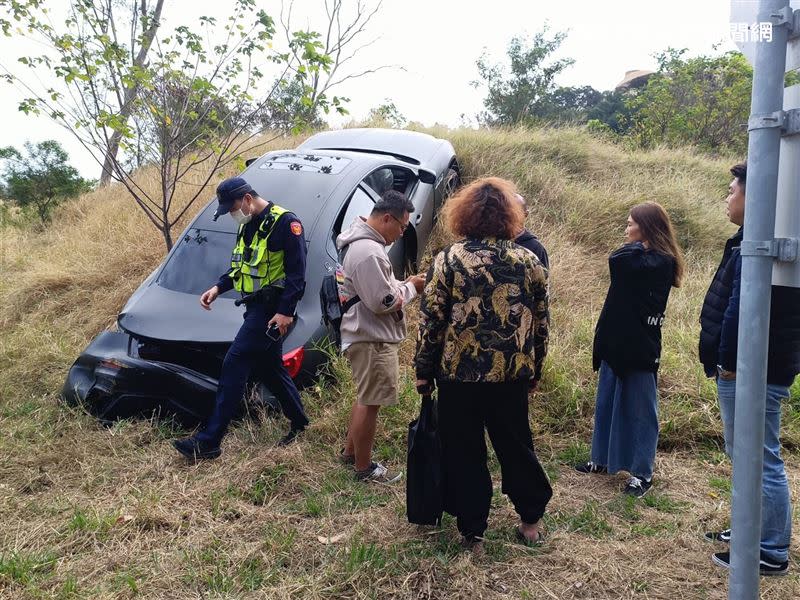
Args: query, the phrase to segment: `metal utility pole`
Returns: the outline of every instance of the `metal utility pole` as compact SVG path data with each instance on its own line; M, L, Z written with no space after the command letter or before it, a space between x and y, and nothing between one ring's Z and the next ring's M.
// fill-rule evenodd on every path
M787 42L794 29L795 18L788 0L761 0L757 19L758 23L771 23L771 40L761 40L756 44L749 135L744 236L741 248L742 260L741 302L739 324L733 461L732 528L729 600L754 600L758 599L761 526L761 507L768 342L772 277L774 260L791 261L796 253L796 239L775 239L776 205L782 135L794 135L795 113L783 111ZM788 199L788 205L796 205L798 197Z

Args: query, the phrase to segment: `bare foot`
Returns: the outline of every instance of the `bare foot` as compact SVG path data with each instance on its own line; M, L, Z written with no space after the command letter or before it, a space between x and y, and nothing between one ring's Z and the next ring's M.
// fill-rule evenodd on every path
M517 534L521 541L532 544L538 544L544 539L544 528L541 518L540 520L532 524L521 522L517 529Z

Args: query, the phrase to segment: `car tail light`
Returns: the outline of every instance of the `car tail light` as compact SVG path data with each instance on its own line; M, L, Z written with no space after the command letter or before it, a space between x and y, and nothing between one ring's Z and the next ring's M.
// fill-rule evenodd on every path
M304 349L302 346L283 355L283 363L289 374L293 379L297 376L300 370L304 357Z
M120 369L127 368L125 364L113 358L110 358L99 361L97 367L103 368L114 371L119 371Z

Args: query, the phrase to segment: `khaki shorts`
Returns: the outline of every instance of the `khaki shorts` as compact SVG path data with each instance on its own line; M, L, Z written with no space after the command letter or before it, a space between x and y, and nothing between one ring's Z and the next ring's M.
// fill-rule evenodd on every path
M352 344L345 350L344 354L350 363L354 381L356 386L358 403L364 405L389 406L398 403L398 390L399 368L398 344L378 342L357 342Z

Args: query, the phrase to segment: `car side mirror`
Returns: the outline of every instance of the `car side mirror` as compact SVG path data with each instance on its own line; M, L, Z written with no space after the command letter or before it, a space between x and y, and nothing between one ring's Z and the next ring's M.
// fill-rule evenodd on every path
M256 161L259 159L256 157L254 158L252 158L246 159L245 164L246 167L248 167Z
M433 172L423 169L419 169L418 174L419 179L422 183L433 185L436 181L436 176Z

